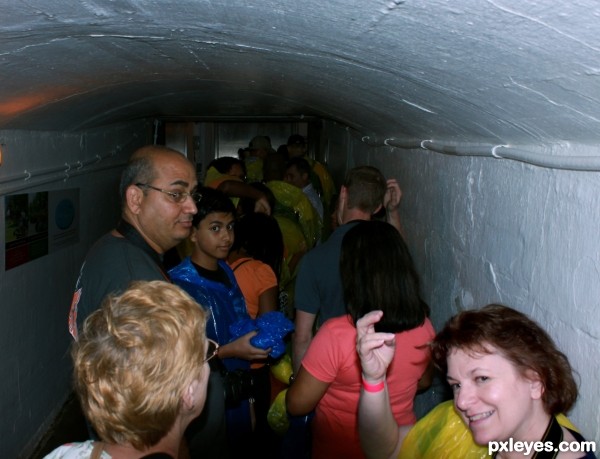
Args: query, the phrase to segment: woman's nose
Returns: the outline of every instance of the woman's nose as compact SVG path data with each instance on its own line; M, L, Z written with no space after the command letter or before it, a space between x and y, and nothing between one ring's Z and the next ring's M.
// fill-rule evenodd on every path
M468 386L462 386L455 395L454 398L456 408L461 411L466 412L472 405L475 398L475 391L467 385Z

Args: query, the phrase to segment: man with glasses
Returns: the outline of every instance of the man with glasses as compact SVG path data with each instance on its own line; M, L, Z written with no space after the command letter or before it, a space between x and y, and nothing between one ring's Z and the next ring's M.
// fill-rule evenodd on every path
M122 175L119 189L121 201L121 218L116 228L100 238L90 250L81 268L69 314L69 331L76 340L78 330L87 316L97 308L107 294L122 292L133 280L169 280L162 263L163 254L188 237L191 231L193 215L197 213L196 202L200 197L196 190L197 182L194 165L181 153L160 145L150 145L138 149L132 156Z
M86 317L99 307L106 295L124 291L133 280L170 280L163 265L163 255L190 235L193 217L197 212L196 203L201 197L197 190L197 179L194 165L180 152L158 145L149 145L141 148L134 152L122 174L119 189L121 201L121 218L116 228L100 238L89 251L81 268L74 295L69 316L69 330L75 339ZM207 459L225 458L228 451L226 441L224 397L208 397L201 415L190 423L186 432L187 443L181 458L186 456L188 443L196 445L207 453L202 456ZM223 394L223 383L218 373L211 372L207 391ZM217 355L217 348L210 345L207 360ZM95 433L89 428L91 437L95 438Z

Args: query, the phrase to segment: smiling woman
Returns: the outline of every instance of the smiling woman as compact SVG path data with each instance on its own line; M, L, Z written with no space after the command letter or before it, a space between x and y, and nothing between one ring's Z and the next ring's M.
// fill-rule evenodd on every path
M511 437L515 441L551 441L558 445L563 439L573 442L576 438L573 432L559 426L554 416L571 409L577 397L577 388L569 361L565 355L559 351L547 333L525 315L513 309L499 305L489 305L478 311L467 311L452 318L433 341L432 352L436 365L447 373L447 379L453 390L455 407L463 420L470 430L476 443L485 445L492 441L508 441ZM583 457L567 453L556 457Z
M454 404L456 411L473 436L461 436L463 443L474 443L487 447L496 458L523 457L571 459L595 458L594 453L585 451L583 438L579 433L560 424L557 417L571 409L576 400L578 391L568 359L557 347L545 331L525 315L509 307L493 304L480 309L462 312L451 319L432 342L432 357L437 367L445 373L454 393ZM392 426L382 391L374 394L363 393L359 409L362 445L371 457L395 457L409 428ZM373 362L381 362L382 350L387 346L388 334L374 332L373 325L380 319L368 314L360 320L357 344L364 374L373 377L382 371ZM532 456L527 450L495 449L491 445L515 443L546 445L549 451L537 452ZM378 426L379 434L368 425L376 417L382 417L389 421L384 429ZM445 448L451 450L458 448L455 437L450 437ZM580 445L571 451L565 451L562 442Z

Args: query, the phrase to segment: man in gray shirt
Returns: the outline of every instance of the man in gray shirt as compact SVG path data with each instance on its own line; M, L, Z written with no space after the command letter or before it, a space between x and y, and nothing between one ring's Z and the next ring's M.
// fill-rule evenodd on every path
M310 250L301 260L296 281L294 302L295 312L295 329L292 340L292 355L294 374L298 371L303 357L312 339L317 315L319 325L329 318L340 316L346 313L339 264L343 237L356 221L368 220L383 207L386 212L386 220L400 231L402 230L398 208L401 197L401 191L395 179L386 180L379 170L370 166L359 166L348 171L340 192L336 215L339 226L325 242Z
M129 283L136 280L169 280L162 263L163 254L187 238L191 232L193 216L197 213L196 203L201 197L197 192L197 180L194 165L181 153L163 146L151 145L138 149L132 156L122 175L119 189L122 207L121 218L116 228L100 238L89 251L80 271L69 315L69 331L76 340L77 332L88 315L98 308L107 295L124 291ZM228 452L225 434L225 418L224 399L216 397L207 397L207 402L201 415L192 422L186 432L191 455L212 459L228 458ZM223 394L223 383L219 373L211 372L208 390Z
M122 207L121 218L116 228L99 239L89 251L81 268L69 314L69 331L76 340L78 329L89 314L99 307L106 295L123 291L132 280L169 280L162 266L162 254L190 236L192 216L198 212L195 203L197 183L194 165L181 153L163 146L152 145L138 149L132 156L122 175L120 186L120 194Z

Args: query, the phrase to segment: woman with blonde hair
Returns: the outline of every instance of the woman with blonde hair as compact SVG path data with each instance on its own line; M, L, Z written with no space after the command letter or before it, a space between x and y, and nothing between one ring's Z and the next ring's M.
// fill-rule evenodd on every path
M83 412L94 428L101 440L63 445L47 455L45 459L72 458L135 459L146 457L178 458L186 426L203 411L209 373L208 362L216 353L216 346L207 339L205 333L206 313L191 297L178 287L163 281L134 282L122 295L107 297L100 308L87 318L77 342L73 342L74 384Z

